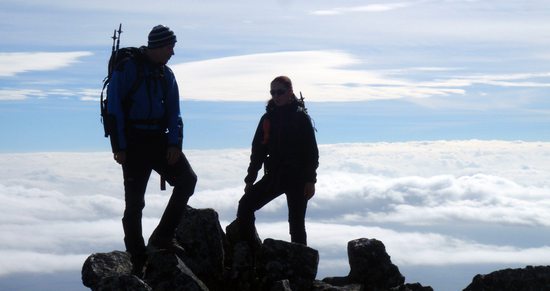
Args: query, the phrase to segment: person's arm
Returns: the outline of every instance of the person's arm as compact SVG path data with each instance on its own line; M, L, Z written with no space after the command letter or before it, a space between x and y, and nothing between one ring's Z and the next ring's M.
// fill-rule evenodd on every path
M165 90L167 91L166 106L167 121L168 137L168 145L176 147L181 148L181 142L180 132L182 129L181 115L180 108L180 101L179 90L177 82L173 73L169 67L165 67L165 78L163 86L166 86Z
M315 184L316 183L317 173L316 171L319 165L319 153L314 130L311 120L306 114L304 114L303 123L303 128L304 140L303 147L304 145L305 163L305 181Z
M177 82L173 73L169 67L165 67L166 71L165 73L166 78L163 85L167 87L165 90L167 91L166 110L167 118L168 137L167 159L169 165L174 164L179 160L182 155L183 131L183 125L181 117L180 108L179 90Z
M250 163L247 170L247 175L244 180L247 185L248 186L253 184L257 178L258 172L261 168L267 156L267 151L268 145L264 143L264 131L263 127L266 116L264 115L260 120L253 139L252 144L250 159Z

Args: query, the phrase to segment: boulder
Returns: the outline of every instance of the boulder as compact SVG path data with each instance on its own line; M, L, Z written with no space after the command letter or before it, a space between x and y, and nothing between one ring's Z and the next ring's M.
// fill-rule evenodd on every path
M379 288L387 290L394 287L398 287L404 284L405 279L399 271L398 267L392 263L390 257L386 252L384 244L380 241L375 239L362 238L353 240L348 243L348 255L350 267L349 278L350 282L363 284L368 289L374 289Z
M503 290L526 291L536 291L550 290L550 266L528 266L524 268L499 270L485 275L478 274L474 277L472 283L467 286L463 291L499 291Z
M291 243L279 240L267 239L263 242L259 256L258 269L258 275L262 283L263 289L267 290L275 282L287 279L290 283L291 290L309 290L316 277L319 259L318 251L301 244L295 243Z
M114 251L109 253L96 253L89 256L84 263L81 271L83 284L88 287L94 289L103 278L115 276L130 275L132 268L132 264L130 260L130 256L128 253L120 251Z
M123 275L119 276L117 275L115 276L107 277L102 279L92 290L97 291L111 291L115 290L120 291L153 291L153 289L142 280L137 277L133 275Z
M145 272L145 281L156 291L182 291L186 290L193 291L204 291L209 290L205 284L198 278L193 273L185 264L181 259L172 252L165 250L161 250L149 254Z
M252 241L244 241L238 232L238 225L235 221L226 227L227 237L221 228L217 213L211 209L195 209L188 207L176 231L176 239L183 248L177 248L166 250L149 250L143 279L131 275L132 266L129 253L117 251L107 253L97 253L90 255L84 263L82 270L82 280L84 285L95 291L120 290L149 290L162 291L166 290L259 291L299 291L303 290L322 291L434 291L429 287L424 287L419 284L404 284L404 279L397 267L392 263L383 243L375 239L362 238L348 242L348 251L350 271L347 277L329 277L320 281L316 280L319 257L318 251L307 246L268 238L262 243L257 233ZM517 278L518 282L532 282L544 284L548 274L548 269L533 269ZM473 284L486 284L489 277L479 275ZM514 286L520 283L507 282L500 286ZM541 289L516 289L520 290L543 290ZM499 280L490 278L490 283ZM496 288L482 290L500 290Z
M220 224L217 212L212 209L195 209L188 206L176 230L176 239L185 250L185 254L180 257L193 272L198 277L212 290L223 290L224 270L225 262L225 250L227 247L227 242L222 228Z

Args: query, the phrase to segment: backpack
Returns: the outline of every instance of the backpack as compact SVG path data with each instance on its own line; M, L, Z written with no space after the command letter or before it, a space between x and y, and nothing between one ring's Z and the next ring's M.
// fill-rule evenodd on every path
M105 137L107 137L111 134L111 130L115 130L111 126L107 112L107 107L108 97L105 90L110 82L114 70L121 69L128 60L132 59L136 60L137 68L137 75L136 79L130 88L127 94L123 99L123 105L129 109L129 104L125 104L124 100L128 100L130 96L135 93L143 80L143 76L142 61L144 57L144 49L135 47L125 47L116 50L112 53L108 63L108 74L103 81L103 86L100 99L100 105L101 119L104 127Z

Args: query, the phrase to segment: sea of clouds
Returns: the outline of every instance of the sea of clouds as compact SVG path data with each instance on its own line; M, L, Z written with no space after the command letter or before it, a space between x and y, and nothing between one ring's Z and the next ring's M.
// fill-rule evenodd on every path
M456 266L463 264L488 264L501 266L546 265L550 260L550 142L497 141L468 140L389 143L364 143L320 145L320 163L316 195L308 204L307 225L309 245L320 252L319 277L345 275L349 270L346 251L347 241L358 238L375 238L383 241L394 263L403 268ZM0 154L0 277L17 273L55 272L79 270L89 253L123 250L121 218L124 206L121 170L108 152L80 153L33 153ZM212 208L218 211L223 229L234 219L238 202L244 187L243 180L249 160L249 149L226 149L222 150L189 150L185 152L199 178L196 191L189 203L194 208ZM262 239L270 237L289 241L286 202L283 195L257 212L257 228ZM160 191L158 175L153 174L148 189L144 214L144 231L147 236L154 228L167 202L169 191Z

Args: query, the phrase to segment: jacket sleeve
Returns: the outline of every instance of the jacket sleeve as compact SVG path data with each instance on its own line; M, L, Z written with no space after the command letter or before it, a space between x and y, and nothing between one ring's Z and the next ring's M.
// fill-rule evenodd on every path
M125 135L125 122L126 118L123 106L123 101L124 97L130 89L131 81L136 78L136 66L133 62L129 61L120 68L113 71L107 90L107 112L108 116L112 121L112 126L110 135L112 151L116 152L124 150L127 148L127 143Z
M250 163L247 170L247 175L244 180L246 184L250 184L255 182L257 178L258 172L261 168L267 156L268 145L263 143L264 136L263 127L263 123L267 115L264 115L260 120L253 139L250 159Z
M316 171L319 165L319 153L314 130L311 119L308 115L304 113L303 116L304 141L303 145L304 147L305 167L304 171L305 177L305 182L311 182L316 183L317 172Z
M181 147L182 140L183 136L183 125L181 121L179 90L177 82L173 73L167 66L166 68L167 72L166 78L167 94L166 103L167 101L166 107L168 135L168 145L173 146Z

